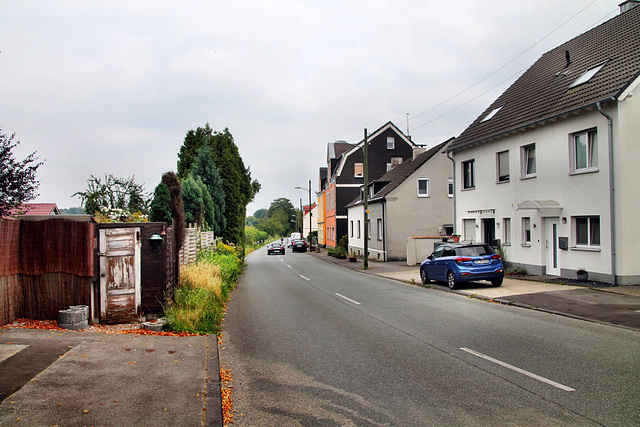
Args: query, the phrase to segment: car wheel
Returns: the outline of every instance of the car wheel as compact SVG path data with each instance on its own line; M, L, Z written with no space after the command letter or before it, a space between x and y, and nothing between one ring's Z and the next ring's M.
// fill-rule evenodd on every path
M454 274L452 271L448 271L447 276L447 283L450 289L454 290L457 286L457 282Z
M425 270L421 268L420 271L420 277L423 284L429 284L431 281L428 276L426 271Z
M491 282L492 286L497 287L502 285L503 283L503 279L501 278L497 279L492 279Z

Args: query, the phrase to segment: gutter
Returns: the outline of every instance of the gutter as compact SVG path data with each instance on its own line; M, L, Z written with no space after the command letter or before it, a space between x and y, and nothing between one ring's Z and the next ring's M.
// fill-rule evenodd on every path
M453 234L458 234L457 231L456 205L456 187L456 165L455 160L451 157L450 153L452 153L448 150L447 149L446 154L448 159L452 161L453 173Z
M615 208L614 200L615 195L614 172L613 129L613 123L612 119L602 108L601 102L597 102L597 107L600 113L607 119L608 125L609 163L609 174L610 198L609 196L611 246L610 250L611 252L611 281L612 285L616 286L616 259Z

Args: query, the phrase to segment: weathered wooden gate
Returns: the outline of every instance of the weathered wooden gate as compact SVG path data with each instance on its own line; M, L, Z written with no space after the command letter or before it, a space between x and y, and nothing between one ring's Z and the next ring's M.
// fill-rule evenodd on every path
M140 311L141 299L141 234L139 226L130 228L114 228L100 229L100 284L101 306L101 323L118 323L136 320Z

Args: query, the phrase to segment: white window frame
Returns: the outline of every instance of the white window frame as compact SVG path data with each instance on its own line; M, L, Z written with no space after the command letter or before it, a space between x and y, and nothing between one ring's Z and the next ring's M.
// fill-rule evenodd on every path
M367 232L368 233L366 233L369 240L371 240L371 235L372 237L371 230L371 220L369 219L368 218L366 224Z
M392 150L395 149L395 137L391 136L388 136L387 139L387 148L388 150Z
M532 143L521 147L521 175L522 179L536 178L537 174L536 144ZM531 164L529 155L533 151L533 161Z
M357 220L357 238L360 239L361 237L361 220Z
M430 179L426 177L418 177L417 180L417 197L422 198L426 198L430 197ZM426 185L426 191L425 193L421 193L420 183L425 181Z
M377 239L378 241L382 241L383 237L383 229L382 220L381 218L377 218Z
M447 194L449 198L453 198L455 189L454 188L453 178L448 178L447 181Z
M590 248L599 249L601 244L601 225L600 216L576 216L572 217L575 247L578 248ZM578 241L581 237L579 227L582 222L585 222L586 241ZM595 228L597 224L597 231Z
M476 220L473 218L469 219L463 219L463 240L466 240L475 241L476 235Z
M604 62L586 70L578 79L571 84L569 88L572 88L584 84L588 82L606 65L607 61Z
M522 237L521 235L522 241L522 246L530 246L532 238L531 233L532 235L531 228L531 218L529 217L523 217L522 220Z
M510 245L511 243L511 218L503 218L502 221L502 244L505 245Z
M354 177L357 178L362 178L364 175L364 164L362 163L354 163ZM358 172L358 168L360 168L361 172L359 174Z
M352 219L350 222L350 237L354 237L354 222Z
M472 159L461 162L462 180L462 189L465 190L475 189L475 159ZM467 165L470 165L470 170L467 170Z
M589 172L595 172L599 170L598 136L597 129L588 130L571 134L569 139L570 141L570 152L571 166L570 173L575 174L579 174ZM584 157L585 165L578 165L579 157ZM580 144L583 147L579 147L579 142L584 140L584 144ZM579 152L583 152L583 156L579 156Z
M496 182L500 183L510 182L510 176L509 153L509 149L504 151L498 152L496 154ZM503 169L504 163L506 163L506 175L502 174L500 169Z

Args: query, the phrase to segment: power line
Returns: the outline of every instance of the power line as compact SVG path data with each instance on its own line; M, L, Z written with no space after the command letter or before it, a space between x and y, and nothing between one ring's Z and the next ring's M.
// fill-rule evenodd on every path
M509 65L539 44L566 25L598 0L593 0L579 11L559 26L532 45L510 60L486 76L467 88L453 96L429 109L412 117L414 119L432 111L451 101L470 90ZM439 116L427 122L414 127L411 129L414 130L423 127L459 109L489 92L527 69L525 68L484 92L470 100ZM599 19L596 23L600 22L609 17L614 12L610 12L604 17ZM407 127L408 125L409 117L407 117ZM596 24L592 24L589 28L591 28Z

